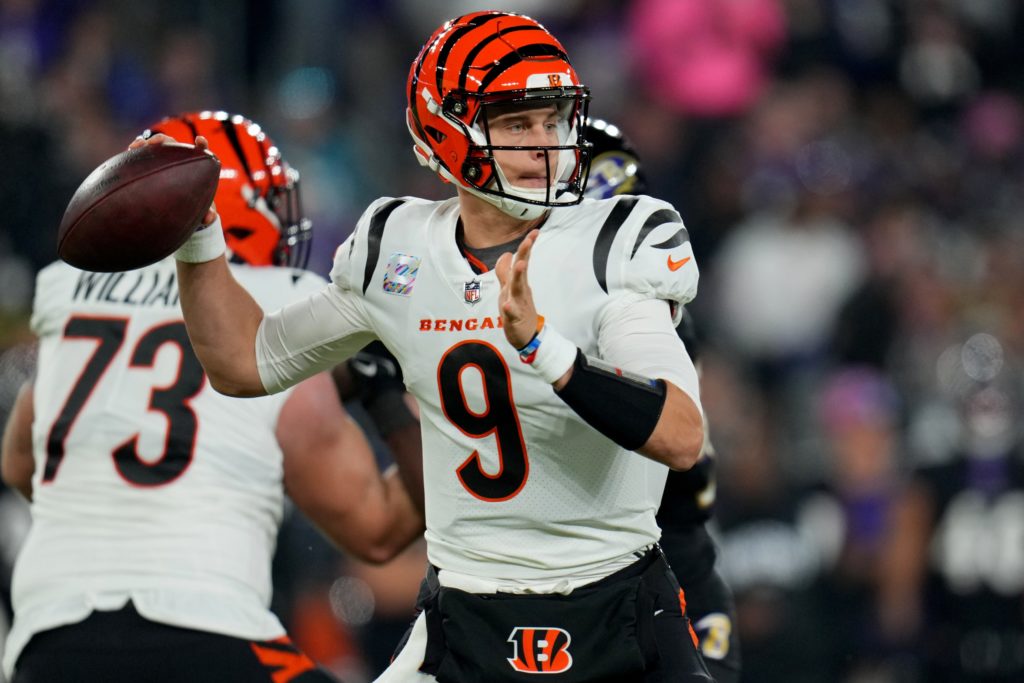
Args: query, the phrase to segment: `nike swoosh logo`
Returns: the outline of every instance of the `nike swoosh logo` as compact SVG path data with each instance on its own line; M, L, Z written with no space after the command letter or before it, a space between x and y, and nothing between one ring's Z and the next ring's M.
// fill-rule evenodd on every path
M659 609L654 612L654 616L658 616L660 614L664 612L664 609Z
M670 271L676 271L684 265L691 260L691 257L686 257L678 261L674 261L670 255L667 258L667 265Z

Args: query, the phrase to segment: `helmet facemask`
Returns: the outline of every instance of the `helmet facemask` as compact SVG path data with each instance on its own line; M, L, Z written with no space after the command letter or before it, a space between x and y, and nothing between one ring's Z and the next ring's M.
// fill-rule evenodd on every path
M299 268L305 268L310 255L312 232L312 221L303 215L301 207L300 182L299 172L289 166L285 165L286 184L282 186L273 186L269 191L265 201L277 218L281 236L274 253L274 264Z
M466 189L492 203L511 215L525 219L541 215L547 208L574 205L580 202L589 169L590 155L581 134L588 101L584 88L573 88L576 92L567 95L563 89L540 91L523 91L480 97L474 122L466 131L472 145L461 173L468 185ZM556 109L557 145L500 145L494 143L490 124L496 117L522 110L543 108L553 105ZM520 187L511 183L496 156L496 152L542 153L547 161L544 187Z

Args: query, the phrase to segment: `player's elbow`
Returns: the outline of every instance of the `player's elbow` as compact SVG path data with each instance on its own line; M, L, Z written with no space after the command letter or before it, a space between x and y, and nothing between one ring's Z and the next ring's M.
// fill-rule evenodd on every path
M346 544L345 549L355 558L372 565L379 565L384 564L395 558L401 551L403 547L390 538L386 537L365 539L361 542Z
M702 423L682 430L675 441L674 446L671 450L667 464L672 470L683 471L692 468L697 462L701 453L704 441L704 429Z
M221 345L205 343L193 340L193 350L205 373L212 388L219 393L231 397L241 398L262 396L268 393L264 387L258 370L254 346L247 343L239 343L235 340L227 340Z
M386 563L395 558L398 554L398 549L394 547L386 545L378 545L372 547L367 550L360 559L372 565L381 565Z
M337 545L351 555L369 564L376 565L384 564L394 559L408 548L416 539L421 538L425 529L422 518L417 515L395 519L395 523L372 529L367 528L361 533L354 537L350 534L336 540Z
M704 437L702 424L698 422L694 425L660 424L653 435L638 452L645 456L664 464L673 470L682 471L687 470L694 466L699 458L702 449Z
M211 387L220 394L235 398L246 398L263 396L267 393L261 384L255 385L251 382L240 382L228 376L220 375L220 376L210 373L208 376Z
M220 358L207 356L208 360L203 363L211 386L217 392L230 397L243 398L263 396L268 393L264 387L254 361L249 363L236 359Z
M669 385L669 391L663 411L652 435L641 452L678 471L687 470L695 465L703 449L705 439L703 418L700 410L692 399L672 385Z

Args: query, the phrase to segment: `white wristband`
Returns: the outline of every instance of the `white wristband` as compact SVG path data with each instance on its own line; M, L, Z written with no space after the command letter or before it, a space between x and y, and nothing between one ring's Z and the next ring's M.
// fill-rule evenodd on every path
M202 263L214 260L226 252L226 246L219 214L214 222L209 225L196 229L185 243L174 252L174 256L177 260L188 263Z
M559 333L549 324L545 323L539 335L540 344L530 365L537 371L544 380L550 384L554 383L564 375L574 363L577 355L577 346Z

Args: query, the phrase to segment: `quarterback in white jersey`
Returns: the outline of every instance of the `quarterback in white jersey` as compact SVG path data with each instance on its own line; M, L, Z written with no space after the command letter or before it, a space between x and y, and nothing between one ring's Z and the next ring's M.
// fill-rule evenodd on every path
M498 304L500 285L494 271L475 273L457 245L458 200L380 199L369 208L350 239L338 249L330 286L309 300L267 317L261 333L261 376L268 391L277 391L319 367L323 358L343 358L375 338L381 339L402 365L407 388L418 400L422 420L428 551L432 563L448 571L534 586L570 578L580 583L595 580L635 560L631 553L658 540L660 533L654 521L668 469L662 464L631 454L587 424L505 340ZM688 302L697 285L696 268L670 266L693 259L677 212L660 200L639 196L552 209L535 244L529 272L538 311L586 354L641 375L664 378L697 398L696 375L673 329L668 302ZM645 308L662 309L661 326L634 334L628 320ZM664 346L678 349L678 357L651 352ZM303 342L292 348L293 336Z
M31 419L32 482L15 482L32 499L32 528L16 562L12 588L15 618L4 656L4 671L18 680L144 680L126 672L136 665L149 680L330 680L287 641L284 627L269 609L272 590L270 568L286 492L331 539L364 559L380 561L394 555L420 533L422 523L394 471L382 479L367 441L341 407L333 382L324 373L280 394L243 401L214 392L192 350L180 308L175 260L170 257L152 266L126 273L88 273L58 261L39 273L31 325L40 342L32 405L20 407ZM183 652L169 652L173 667L122 633L117 675L105 664L72 663L74 672L52 668L60 627L89 623L94 614L122 614L119 628L173 627L231 638L228 649L206 643L217 661L193 661ZM194 134L206 134L215 145L238 140L238 157L229 149L217 150L224 166L241 177L244 154L277 162L266 150L275 149L248 120L189 113L156 126L191 142ZM266 266L232 265L233 275L262 307L273 310L323 288L324 279L302 269L270 266L277 258L265 251ZM217 197L223 219L236 228L248 221L254 235L276 248L279 234L261 234L253 216L230 207L235 185L222 179ZM258 245L236 249L257 263ZM4 461L18 457L5 448ZM101 626L78 643L83 647Z
M225 269L217 232L200 228L190 240L190 257L179 260L183 309L197 352L215 387L240 396L277 392L349 356L379 338L397 358L421 410L428 555L431 562L419 599L420 614L382 681L515 681L525 673L555 674L555 680L709 681L685 615L685 599L656 544L660 534L655 519L668 469L692 467L704 441L696 372L674 330L674 313L695 295L698 275L685 226L672 206L649 197L627 196L605 201L582 200L589 146L580 135L589 96L556 38L530 17L504 12L474 12L449 21L432 34L409 69L407 119L418 159L455 186L458 198L438 202L386 197L372 204L336 255L331 284L307 299L265 316Z

